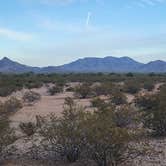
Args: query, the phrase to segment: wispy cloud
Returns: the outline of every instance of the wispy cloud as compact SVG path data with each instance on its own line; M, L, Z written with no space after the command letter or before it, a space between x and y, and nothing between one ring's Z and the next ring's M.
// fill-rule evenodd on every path
M87 16L86 23L86 27L89 27L90 19L92 15L91 11L90 13L89 11Z
M0 26L0 36L6 37L13 40L26 41L31 40L32 39L32 35L22 32L15 31L10 29L2 28Z
M104 0L24 0L24 2L29 3L38 3L44 5L67 5L75 3L81 3L90 1L94 1L99 2Z
M155 6L160 4L164 4L166 1L166 0L134 0L136 1L132 1L134 5L136 5L140 7L144 8L148 6Z
M40 3L48 5L51 4L60 4L64 5L65 4L69 4L74 2L77 0L39 0Z

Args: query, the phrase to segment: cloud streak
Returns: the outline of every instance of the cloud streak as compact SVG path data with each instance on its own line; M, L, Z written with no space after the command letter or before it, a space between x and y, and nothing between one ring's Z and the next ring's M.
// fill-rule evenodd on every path
M148 6L152 6L153 7L160 4L164 4L166 1L166 0L135 0L134 3L136 5L140 7L144 8Z
M93 13L89 12L88 13L86 21L86 25L88 28L89 25L92 14Z
M44 5L69 5L75 3L82 3L90 1L94 1L98 2L100 0L23 0L24 2L29 3L36 3Z
M28 41L32 39L32 35L22 32L18 32L10 29L5 28L1 28L0 26L0 36L9 38L10 39L20 41Z

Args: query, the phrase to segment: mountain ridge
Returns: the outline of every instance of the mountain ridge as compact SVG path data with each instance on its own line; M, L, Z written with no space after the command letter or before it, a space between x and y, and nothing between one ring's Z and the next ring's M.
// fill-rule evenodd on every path
M13 61L7 57L2 58L0 61L0 72L3 73L24 73L28 72L41 73L67 73L71 72L78 73L85 73L90 72L94 73L101 72L110 73L108 72L123 73L131 72L142 73L148 73L152 72L157 73L165 73L166 71L166 62L161 60L152 61L148 63L144 63L138 62L135 60L131 58L126 56L118 58L116 57L110 56L106 56L108 57L100 58L92 57L82 58L77 60L70 63L59 66L36 67L34 67L22 64L15 61Z

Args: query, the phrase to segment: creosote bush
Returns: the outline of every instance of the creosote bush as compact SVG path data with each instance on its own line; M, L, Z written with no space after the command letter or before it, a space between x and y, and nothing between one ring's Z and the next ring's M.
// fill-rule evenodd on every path
M22 104L21 101L14 97L11 97L10 99L5 102L2 106L3 111L8 114L13 113L14 113L20 109L22 108Z
M72 99L70 98L66 98L65 103L64 110L62 114L63 116L60 118L54 117L56 116L51 115L50 120L42 129L41 132L43 136L45 136L52 146L55 147L57 153L58 153L62 156L69 162L75 162L79 159L81 151L83 145L82 134L83 121L85 116L80 107L76 106Z
M157 94L146 96L140 97L136 99L136 105L140 108L141 108L143 115L142 117L144 124L145 127L151 129L153 135L154 134L156 136L166 136L166 100L166 86L164 86L160 89L162 90Z
M33 91L28 91L27 93L26 91L23 97L23 101L27 103L32 103L40 100L41 99L41 95L40 94Z
M135 80L131 81L126 81L124 86L123 89L124 87L124 92L132 94L135 94L139 92L141 88L141 85Z
M92 107L100 108L101 107L105 107L106 103L105 101L98 97L94 98L91 100L91 102Z
M102 107L98 106L96 110L93 113L87 112L82 108L77 105L71 98L66 98L63 112L61 118L51 115L49 120L43 122L40 132L44 138L48 141L49 145L58 153L66 160L69 162L75 162L82 159L91 160L95 162L99 166L114 166L126 160L127 160L125 152L126 153L128 148L128 144L132 139L133 135L128 127L132 123L134 122L134 118L132 118L132 114L129 107L125 106L121 110L117 110L113 105L108 107L103 105Z
M83 84L76 87L75 90L75 96L80 98L84 99L90 96L92 92L91 91L90 85L86 83L83 83Z
M114 89L110 95L110 99L112 103L116 105L120 105L127 104L127 99L125 95L118 89Z
M64 88L62 87L64 86L55 85L57 86L54 86L50 88L49 87L48 93L52 96L59 93L62 93Z
M22 132L28 136L31 136L35 134L37 128L35 123L30 122L24 123L23 122L19 124L19 126Z
M155 87L153 82L147 81L149 82L146 81L143 86L143 88L149 91L152 91L154 88Z
M100 84L102 85L95 85L97 86L93 87L93 89L92 89L94 94L96 95L94 96L106 95L110 95L112 92L114 88L114 85L110 82L106 82L104 83Z
M9 124L9 120L7 116L1 116L0 119L0 159L1 161L2 157L5 157L3 153L3 150L9 145L13 143L16 139L15 134L13 130L13 129L10 128Z

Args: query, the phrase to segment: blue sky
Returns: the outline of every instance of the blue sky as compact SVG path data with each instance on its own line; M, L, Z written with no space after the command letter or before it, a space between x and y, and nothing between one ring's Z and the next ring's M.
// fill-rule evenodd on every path
M125 56L129 56L141 62L148 62L157 59L166 60L166 0L11 0L6 0L1 2L0 9L0 58L6 56L22 63L34 66L58 65L70 62L82 57L97 57L114 56L118 57Z

